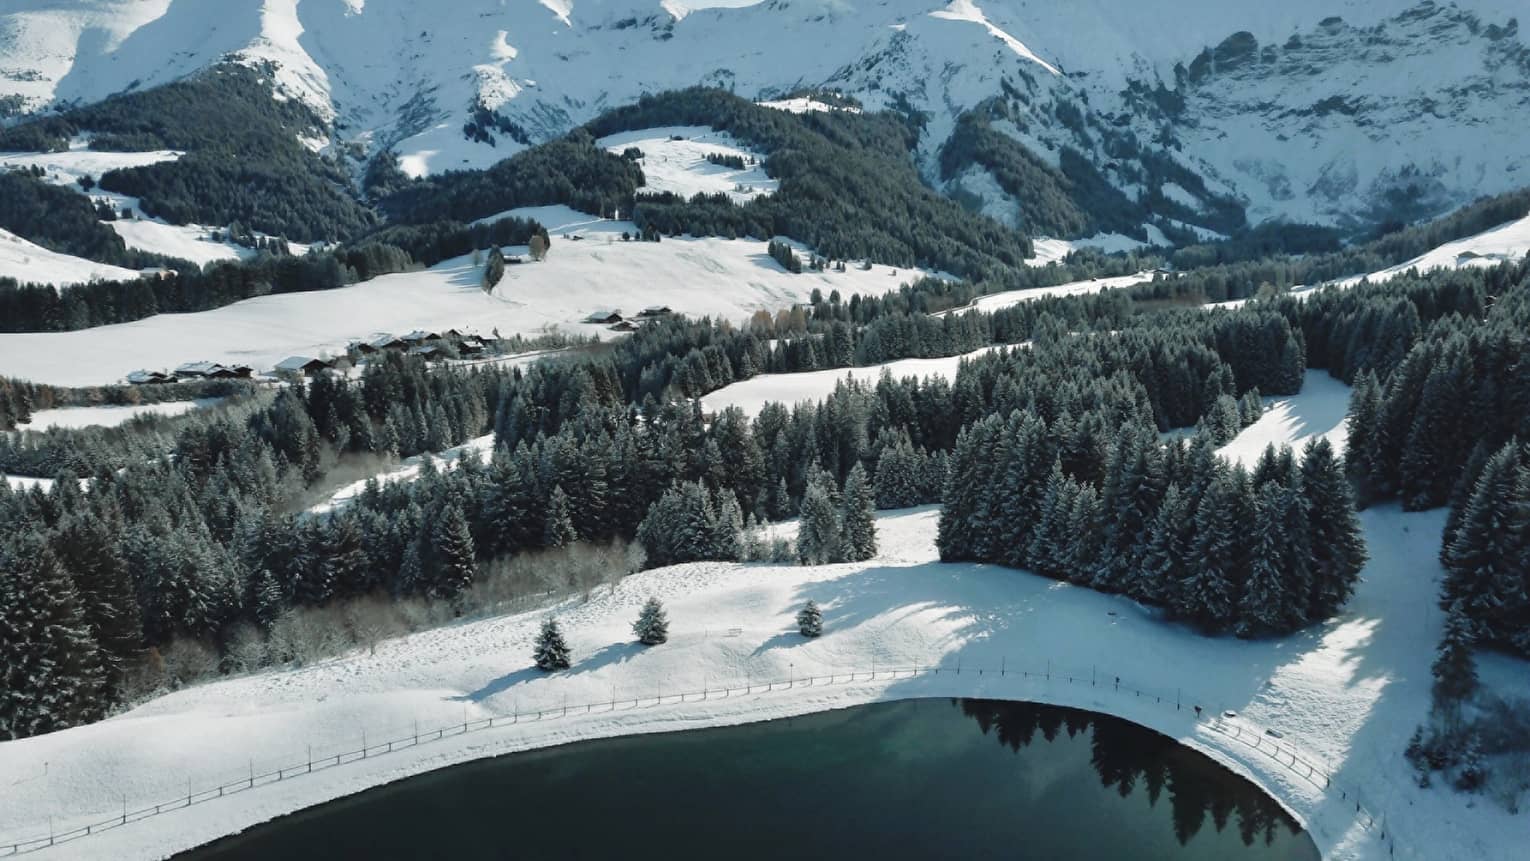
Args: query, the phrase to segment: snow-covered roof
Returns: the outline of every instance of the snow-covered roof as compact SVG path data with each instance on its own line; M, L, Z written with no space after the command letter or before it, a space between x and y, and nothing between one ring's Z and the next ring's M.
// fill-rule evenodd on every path
M276 364L275 369L278 371L301 371L313 364L326 365L328 364L322 360L306 356L293 356L287 358Z

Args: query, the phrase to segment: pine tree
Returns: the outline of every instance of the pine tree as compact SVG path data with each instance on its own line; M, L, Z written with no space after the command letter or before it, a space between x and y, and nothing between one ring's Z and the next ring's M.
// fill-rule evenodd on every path
M741 506L735 493L731 490L724 489L717 492L718 501L713 507L716 513L711 529L712 534L708 558L723 561L741 561L744 557L743 542L744 526Z
M1458 605L1449 610L1443 637L1439 645L1432 671L1435 679L1432 692L1436 706L1460 703L1470 696L1477 689L1478 681L1472 650L1475 639L1475 626L1463 608Z
M806 489L799 514L797 549L799 560L803 565L817 565L842 561L841 528L835 506L822 480L816 480Z
M796 619L801 635L805 637L816 638L822 634L823 626L822 614L816 602L809 600L797 614Z
M1258 636L1284 630L1287 606L1293 600L1285 591L1284 574L1287 561L1288 536L1284 533L1284 490L1270 480L1258 492L1255 519L1252 525L1252 548L1250 570L1239 601L1236 633L1242 637Z
M668 623L667 616L660 601L654 597L650 597L644 604L637 619L633 625L633 631L641 643L651 646L661 644L667 641L668 631Z
M845 485L841 522L843 526L845 557L848 561L861 561L873 558L877 552L877 542L875 516L875 501L863 466L858 461L850 472Z
M1308 443L1303 452L1301 471L1302 491L1307 501L1311 560L1312 590L1308 604L1307 618L1313 620L1328 618L1338 611L1352 595L1360 572L1367 558L1362 531L1355 512L1352 494L1340 464L1336 461L1331 445L1326 439L1318 438Z
M1442 554L1446 570L1441 606L1458 609L1479 626L1482 637L1493 642L1508 642L1521 624L1530 600L1526 596L1526 548L1530 533L1530 499L1519 498L1524 472L1517 447L1512 443L1499 450L1485 464L1449 547Z
M445 507L432 533L431 557L433 564L429 594L435 599L458 600L472 585L476 571L474 543L466 518L460 506L454 502Z
M535 642L534 659L537 667L546 672L567 669L571 666L570 651L559 626L554 618L548 616L543 621Z
M1213 483L1201 500L1194 517L1194 534L1187 559L1187 575L1175 609L1178 614L1195 622L1208 631L1221 631L1233 620L1236 597L1236 570L1243 525L1236 520L1234 495L1240 492L1236 482L1225 470Z
M579 537L573 523L568 496L560 485L555 485L549 498L543 536L543 546L553 548L562 547L576 542Z
M105 703L102 693L104 677L99 648L80 609L78 595L71 580L43 541L28 535L0 552L0 738L18 738L47 732L95 720L104 715Z
M1178 606L1183 599L1190 523L1192 512L1177 483L1171 483L1166 490L1162 503L1154 518L1149 535L1148 547L1144 554L1142 575L1134 580L1137 587L1128 593L1135 599L1171 606Z

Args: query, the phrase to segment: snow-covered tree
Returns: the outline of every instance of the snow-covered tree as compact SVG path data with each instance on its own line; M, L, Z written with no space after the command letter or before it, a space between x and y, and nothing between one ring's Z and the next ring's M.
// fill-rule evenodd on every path
M815 638L822 634L823 626L822 614L816 602L809 600L796 616L796 620L801 634L806 637Z
M633 625L633 632L644 645L658 645L667 641L668 631L668 622L667 615L660 601L655 597L650 597L644 604L637 619Z
M841 561L843 557L839 516L834 503L822 481L814 481L805 492L799 513L799 526L797 542L799 561L805 565L818 565Z
M542 544L547 547L562 547L577 541L579 536L574 526L568 496L559 484L554 487L549 499Z
M844 555L847 561L861 561L873 558L877 552L877 541L875 517L875 503L871 487L863 466L857 461L846 479L841 520L843 531Z
M569 668L571 664L570 652L557 621L551 617L544 619L535 642L534 655L536 666L543 671L549 672Z
M456 599L471 587L476 573L474 543L466 518L460 506L454 503L445 508L432 534L432 549L431 556L433 564L429 594L437 599Z

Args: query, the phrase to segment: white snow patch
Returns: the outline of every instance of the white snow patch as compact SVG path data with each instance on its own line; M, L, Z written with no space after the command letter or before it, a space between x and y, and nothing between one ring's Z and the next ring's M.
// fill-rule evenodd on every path
M38 167L45 171L44 180L56 185L71 186L83 192L77 181L82 177L89 176L97 180L105 173L115 169L124 169L147 166L167 161L177 160L184 154L178 151L166 150L142 152L110 152L89 149L89 138L77 137L70 141L68 151L52 153L28 153L12 152L0 153L0 170Z
M636 147L644 153L640 163L646 181L641 190L652 192L672 192L687 197L700 193L711 194L724 193L737 202L745 202L756 195L773 193L780 184L765 173L763 156L747 149L729 134L703 126L676 126L624 132L600 138L598 145L618 154L630 147ZM741 170L708 162L705 156L715 154L742 157L748 166Z
M126 219L120 218L108 224L121 236L128 247L189 261L201 265L219 261L249 259L255 255L255 251L227 241L217 242L210 239L210 229L197 225L172 225L159 220L139 217Z
M929 12L930 17L943 19L969 22L981 25L992 35L1002 41L1017 55L1034 62L1055 75L1061 76L1061 72L1053 65L1042 59L1023 43L989 21L982 10L971 0L953 0L945 9Z
M700 402L704 411L714 413L729 407L738 407L749 417L757 415L765 404L775 402L790 406L803 401L817 402L832 393L839 382L849 379L874 385L885 370L896 379L938 377L954 380L961 362L1003 348L994 346L951 357L922 359L903 359L876 365L781 374L764 374L723 387L703 397Z
M1255 423L1242 431L1230 442L1217 451L1220 456L1251 469L1268 446L1291 445L1299 458L1302 449L1309 441L1317 438L1328 439L1338 456L1344 455L1348 431L1346 421L1351 388L1328 375L1326 371L1308 370L1305 374L1301 391L1295 396L1265 397L1265 412Z
M219 403L222 398L206 398L193 400L134 405L108 405L60 408L35 411L29 423L20 427L27 430L74 429L89 427L115 427L137 417L146 415L175 416Z
M60 253L41 247L0 228L0 276L13 278L22 283L52 284L59 287L101 280L134 280L140 276L137 271Z
M794 98L758 102L761 106L798 114L818 112L837 112L860 113L862 109L852 106L835 105L809 97L798 97Z
M1062 296L1085 295L1112 289L1124 288L1152 281L1155 277L1153 272L1143 271L1132 275L1089 279L1050 286L1000 292L979 297L968 305L944 311L940 315L961 313L972 310L988 312L1048 296Z

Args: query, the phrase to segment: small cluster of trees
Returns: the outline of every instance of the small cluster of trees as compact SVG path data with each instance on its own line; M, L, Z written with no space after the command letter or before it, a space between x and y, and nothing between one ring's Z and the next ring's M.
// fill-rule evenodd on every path
M731 168L737 170L745 170L748 165L742 155L735 154L715 153L707 153L705 156L706 161L712 164Z
M767 245L767 253L790 273L799 274L804 270L801 260L790 245L784 241L770 240Z
M835 487L832 477L819 469L804 493L799 514L799 528L796 546L798 558L804 566L867 560L876 555L875 501L871 484L863 466L857 462L851 469L841 490Z
M572 652L556 619L548 615L542 622L533 644L533 659L536 666L545 672L569 669L572 664ZM642 606L637 618L632 625L632 632L644 646L654 646L666 643L669 635L669 620L662 603L657 597L649 597ZM815 601L809 600L795 618L801 635L811 638L821 636L823 628L822 614Z

